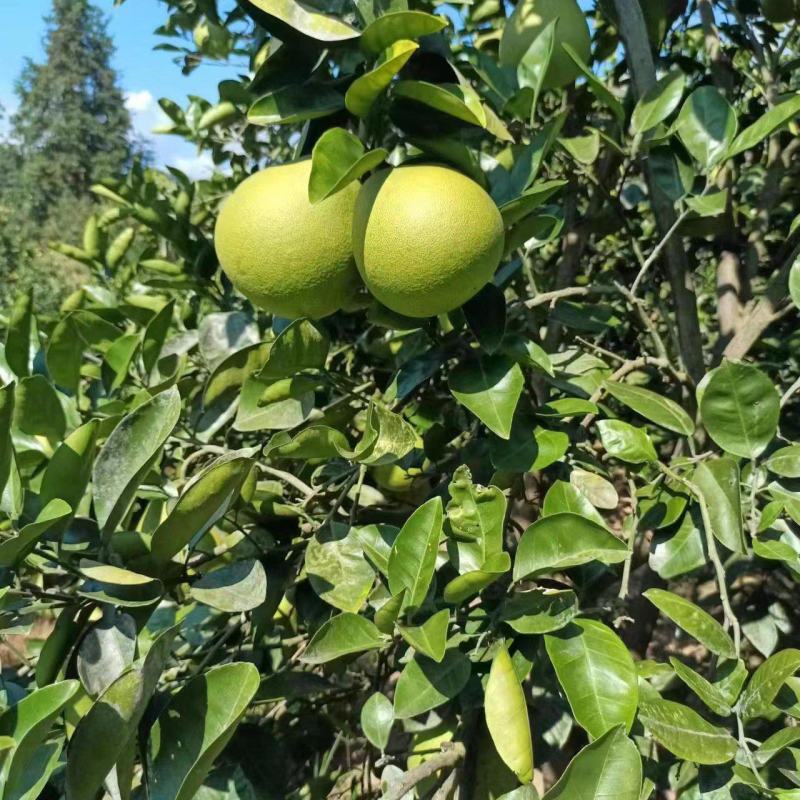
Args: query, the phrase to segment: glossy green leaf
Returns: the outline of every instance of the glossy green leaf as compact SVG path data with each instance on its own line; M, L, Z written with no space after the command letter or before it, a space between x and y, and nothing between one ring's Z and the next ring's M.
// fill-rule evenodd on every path
M615 381L606 381L603 386L609 394L629 408L649 420L669 430L683 435L690 436L694 433L694 423L688 413L674 401L663 395L639 386Z
M800 727L794 727L792 728L784 728L778 731L769 737L763 742L753 754L754 760L757 766L763 766L786 748L791 746L800 740Z
M662 578L666 580L680 576L707 565L708 559L705 547L704 536L698 514L686 513L677 529L666 533L658 533L652 544L649 559L649 565Z
M406 593L405 590L395 595L391 596L376 610L374 618L375 625L381 633L388 635L394 635L395 624L403 608Z
M35 324L33 312L33 289L18 295L10 311L5 337L5 358L9 366L18 378L24 378L30 374L32 354L32 338Z
M0 765L0 786L3 790L3 796L12 796L22 780L26 766L35 756L37 750L47 738L56 719L64 707L75 694L79 687L78 681L68 680L35 690L20 700L17 705L5 710L0 717L0 736L13 738L13 748L4 748Z
M450 534L456 541L457 562L456 567L460 573L480 570L488 558L502 551L507 500L500 489L494 486L486 487L473 484L469 467L462 465L455 470L448 489L451 498L446 507L447 518L450 528Z
M358 531L339 525L331 525L319 531L310 539L305 552L305 568L312 586L318 595L329 604L343 611L358 613L366 600L374 583L375 573L364 556L364 550Z
M348 110L353 114L359 117L366 117L370 112L376 100L387 88L419 46L416 42L401 39L394 42L383 51L372 69L357 78L349 87L345 96L345 103Z
M733 157L754 147L800 114L800 95L796 95L768 109L757 121L746 128L735 138L728 152L728 157Z
M111 606L107 605L102 608L102 618L91 624L81 640L77 650L76 666L83 688L92 698L96 698L106 690L108 686L130 668L134 660L136 647L136 622L131 615L119 612Z
M520 366L501 355L460 364L450 376L449 384L451 392L458 402L474 414L494 433L503 439L509 439L515 410L524 385L524 379Z
M694 91L687 99L683 105L674 126L682 142L688 151L703 168L708 169L721 161L725 156L736 133L737 125L736 113L719 90L712 86L702 86Z
M390 700L380 692L376 692L369 697L362 707L360 715L361 727L366 737L371 744L382 752L386 749L394 722L394 709Z
M14 450L11 435L11 430L14 413L15 389L15 384L11 383L0 388L0 496L4 493L15 468L14 459ZM0 505L5 506L4 502Z
M789 478L796 478L800 477L800 445L792 445L790 446L781 448L772 453L764 462L763 465L772 472L782 477Z
M419 626L398 625L398 630L405 641L418 652L438 663L442 661L445 654L447 642L447 635L450 618L450 610L444 609L435 614Z
M560 513L568 512L578 514L604 527L606 522L586 496L574 485L561 480L556 480L548 490L542 506L542 516L549 516Z
M588 87L598 100L609 109L620 124L624 123L625 112L622 104L598 77L592 69L583 60L574 48L566 41L560 41L559 44L575 64L586 79Z
M620 420L599 420L596 424L604 448L608 455L633 464L657 461L658 457L652 442L645 429L630 424Z
M370 53L377 54L385 50L399 40L409 40L436 33L446 27L447 22L443 17L435 16L421 11L403 10L392 12L379 16L367 26L361 37L360 43L363 49Z
M731 714L731 708L722 692L713 684L700 675L691 667L684 664L674 657L670 657L669 661L679 679L709 708L715 713L722 716L727 716Z
M481 347L487 354L493 354L500 348L505 334L506 326L506 304L504 292L492 283L488 283L461 307L468 325Z
M565 627L576 617L579 611L577 596L573 590L536 589L531 591L518 591L511 595L504 603L501 610L501 618L517 633L528 635L550 633Z
M417 435L412 426L400 415L389 410L373 402L368 409L362 437L352 452L349 448L339 448L339 453L342 457L371 466L394 463L410 453L417 444Z
M214 462L189 482L185 487L174 507L153 533L151 543L152 557L159 563L165 563L192 542L197 540L223 517L237 499L243 484L253 466L252 459L234 451Z
M503 761L517 776L521 783L530 783L533 776L533 746L527 705L524 693L511 658L504 644L499 647L493 659L485 691L484 704L486 723L497 751Z
M559 780L545 795L544 800L600 800L607 797L616 800L640 800L642 781L642 761L637 747L625 734L625 727L620 725L608 730L604 735L582 749L572 760Z
M64 500L73 510L77 509L90 479L94 457L94 451L98 435L99 424L97 420L91 420L69 434L56 450L47 467L43 476L40 494L41 502L46 505L56 499Z
M779 398L772 380L755 366L727 361L710 372L698 391L700 410L703 422L710 436L723 450L739 457L751 459L761 454L776 435L779 413Z
M313 148L311 169L308 192L310 202L315 205L339 191L382 163L389 154L383 147L365 154L361 141L353 134L341 128L331 128L322 135Z
M636 669L626 646L612 630L600 622L586 619L576 619L565 628L545 636L546 649L576 720L595 739L620 724L630 731L637 709L638 693Z
M680 596L668 591L660 589L649 589L643 593L648 600L677 625L703 644L712 652L724 658L735 658L736 652L733 641L721 625L705 611L690 601Z
M124 418L108 437L93 466L93 476L94 506L99 524L106 533L110 533L118 526L129 509L141 481L158 458L161 448L176 424L181 412L181 399L177 388L172 387L154 396Z
M677 108L682 98L685 87L686 79L684 74L678 70L672 70L660 80L639 99L633 112L631 125L634 134L640 135L652 129L668 118Z
M159 580L122 568L85 559L80 562L80 572L84 579L77 591L79 595L96 601L132 607L150 605L160 599L164 592L163 584Z
M323 14L314 7L294 0L247 0L260 11L278 20L304 35L321 42L337 42L350 40L359 37L359 32L337 16Z
M800 669L800 650L789 648L776 653L761 664L749 681L739 702L740 714L746 719L764 716L769 713L771 705L783 684Z
M264 448L264 457L304 460L315 459L335 458L340 452L348 449L348 443L344 434L337 430L323 425L307 427L294 435L284 432L276 433Z
M789 295L795 307L800 309L800 257L791 265L788 282Z
M69 518L73 512L70 506L61 499L53 499L42 510L35 521L24 526L17 535L0 541L0 567L13 567L29 555L39 540L51 529L59 523Z
M389 589L393 595L406 589L406 605L413 609L418 608L425 599L434 574L439 541L442 534L443 512L441 499L436 496L418 508L409 518L394 541L388 562L388 573Z
M314 407L314 390L318 384L314 379L301 375L296 377L277 380L263 379L257 376L251 376L246 379L239 397L239 405L234 428L243 433L262 430L287 430L297 427L308 419Z
M414 80L401 80L394 86L394 96L414 101L426 107L453 117L461 121L475 126L482 127L486 125L486 114L477 92L468 85L463 85L450 83L438 84Z
M517 414L512 423L512 428L508 440L494 436L490 441L490 454L493 466L498 469L514 472L525 472L543 469L562 459L568 450L570 442L568 435L562 431L554 431L537 425L525 415Z
M322 625L313 636L302 656L303 661L310 664L321 664L343 656L379 648L384 645L384 640L378 628L366 618L353 613L345 612L333 617Z
M705 499L714 536L732 552L745 553L746 547L741 510L740 479L739 467L735 460L729 457L703 461L698 464L692 477L692 481L702 494Z
M551 197L568 183L563 180L553 180L537 184L524 191L517 197L504 203L499 207L506 227L510 227L524 218L540 207ZM552 375L552 367L548 370Z
M511 570L512 564L510 555L506 552L501 552L489 557L479 569L461 574L447 583L443 591L443 597L446 603L459 604L478 594Z
M394 698L394 709L396 718L405 719L422 714L437 707L458 696L468 682L471 672L471 665L469 659L457 649L448 649L441 663L418 655L406 664L397 682Z
M609 564L618 563L626 559L628 550L626 544L600 525L577 514L566 512L541 518L531 525L524 533L519 543L515 560L513 576L515 581L523 580L529 576L566 569L596 560Z
M25 433L32 435L41 435L53 440L59 440L63 438L66 428L66 417L57 392L43 375L32 375L21 380L17 386L14 413L14 425Z
M735 757L738 747L737 743L725 729L711 725L692 709L677 702L654 698L640 701L639 718L648 733L661 745L678 757L694 763L710 765L727 763Z
M190 591L191 596L199 602L226 613L238 613L255 609L265 601L267 593L267 576L261 563L253 558L233 563L207 573L192 585Z
M122 336L113 343L105 353L101 370L103 382L110 394L117 391L129 377L130 370L142 340L140 333L135 333Z
M174 628L166 631L155 641L140 665L125 672L110 684L80 720L69 743L66 776L67 796L72 800L92 800L136 733L139 724L156 689L158 681L167 661L176 632Z
M203 403L207 407L228 394L241 388L247 378L258 372L265 362L271 347L271 343L259 342L242 348L224 356L214 368L205 386L203 394Z
M306 319L300 319L294 321L283 330L270 347L267 358L259 374L259 378L276 379L290 377L303 370L318 370L324 368L330 346L327 334L319 324Z
M337 91L326 86L307 83L300 85L289 85L262 96L251 105L247 113L248 120L251 124L265 126L279 124L293 124L331 115L344 108L344 97Z
M530 44L517 65L516 73L518 85L522 89L529 89L532 93L532 98L529 117L532 125L533 124L540 94L544 87L546 78L556 44L555 32L558 20L554 19L546 23Z
M573 469L570 474L570 483L578 489L591 503L595 508L607 510L615 510L619 504L619 496L613 484L608 480L595 472L581 469Z
M149 760L149 792L151 800L192 800L219 756L233 735L259 685L259 674L255 666L249 663L232 663L216 667L194 678L175 694L156 722L150 735Z

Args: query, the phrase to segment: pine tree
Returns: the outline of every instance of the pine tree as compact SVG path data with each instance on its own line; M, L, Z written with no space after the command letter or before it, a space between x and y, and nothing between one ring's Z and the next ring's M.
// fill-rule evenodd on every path
M91 185L99 179L120 173L131 157L130 119L111 59L114 49L103 14L87 0L54 0L51 14L46 18L45 61L41 65L27 60L16 88L20 107L11 120L12 138L17 144L22 162L21 185L25 210L32 219L43 222L55 202L66 195L75 198L85 197Z

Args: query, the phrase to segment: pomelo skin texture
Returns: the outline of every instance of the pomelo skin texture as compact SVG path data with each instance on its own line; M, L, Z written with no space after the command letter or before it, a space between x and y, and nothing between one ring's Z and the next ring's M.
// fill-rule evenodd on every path
M353 213L360 183L354 182L313 207L309 201L307 191L311 160L305 160L285 165L270 167L249 177L239 185L222 207L215 228L215 247L221 266L236 288L259 308L282 317L324 317L340 309L353 295L360 281L352 255L351 237Z
M589 63L591 56L591 36L585 17L576 0L519 0L515 10L505 24L499 46L499 58L502 66L517 67L531 45L549 23L558 17L554 46L550 64L544 82L545 88L559 88L571 83L579 76L580 71L561 45L565 42L573 48L585 63Z
M353 248L358 268L367 287L376 299L393 311L411 317L428 317L448 312L461 306L491 280L503 254L504 228L498 207L480 186L459 172L445 167L428 165L410 165L375 174L363 185L357 201L353 229Z

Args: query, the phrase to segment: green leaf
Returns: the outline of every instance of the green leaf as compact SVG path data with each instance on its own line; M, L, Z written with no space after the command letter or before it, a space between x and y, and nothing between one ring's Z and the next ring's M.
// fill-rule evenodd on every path
M587 165L591 165L597 160L600 150L600 137L598 131L592 131L585 135L559 138L558 142L571 157L580 164Z
M418 652L438 663L442 661L445 654L447 642L447 634L450 618L450 610L444 609L435 614L419 626L413 626L398 625L398 630L405 641Z
M101 369L103 383L109 393L113 393L124 385L129 376L130 369L141 341L141 333L135 333L119 337L106 352Z
M733 641L721 625L705 611L690 601L669 591L654 588L643 592L644 596L664 614L677 625L704 645L712 652L724 658L736 658L736 650Z
M264 448L264 457L303 460L329 459L337 457L339 452L348 450L348 441L341 431L322 425L314 425L302 430L294 436L286 432L282 432L275 434Z
M378 628L366 618L353 613L345 612L333 617L322 625L313 636L301 658L305 663L319 664L328 662L346 655L357 653L382 647L385 643Z
M500 208L504 223L507 228L522 220L544 204L548 199L566 185L568 181L560 180L553 180L537 184L526 190L517 197L502 204ZM547 371L552 374L552 365ZM534 343L529 343L540 350ZM511 352L507 354L514 356ZM549 358L545 355L549 363Z
M753 675L747 685L739 703L740 713L745 720L768 715L773 701L786 680L794 675L800 667L800 650L789 648L776 653L762 663Z
M511 658L504 644L499 647L493 659L485 691L484 706L487 726L496 749L503 761L517 776L521 783L531 783L533 776L533 747L526 699Z
M666 120L679 105L684 91L686 80L685 75L678 70L673 70L663 77L639 99L633 112L631 123L632 132L636 135L640 135L650 130Z
M381 15L372 21L362 33L360 44L367 53L377 54L385 50L399 40L409 40L436 33L447 26L446 19L420 11L401 10Z
M724 213L728 205L729 194L728 190L721 190L708 193L685 197L685 201L688 208L700 217L713 217L718 216Z
M372 403L368 410L362 437L352 452L347 448L339 448L339 454L343 457L364 464L373 466L394 463L413 451L417 441L417 435L414 429L402 416L391 411L378 404Z
M441 664L419 655L406 664L397 682L394 698L395 718L405 719L422 714L439 706L458 696L468 682L471 672L471 665L469 659L457 649L448 649Z
M558 20L554 18L544 26L531 43L517 65L516 75L519 87L523 89L527 88L531 90L533 95L530 110L530 121L533 126L539 96L545 84L545 80L552 57L556 40L555 33Z
M63 439L66 428L66 417L57 392L43 375L32 375L21 380L17 386L14 414L14 425L28 435L41 435L53 440Z
M40 539L52 528L72 515L72 508L61 499L52 499L42 510L34 522L25 525L17 535L0 541L0 567L13 567L28 556Z
M118 567L85 559L80 562L80 571L85 579L76 592L80 595L96 601L131 607L151 605L162 597L165 590L161 581Z
M706 565L708 562L703 533L700 526L699 516L690 512L685 514L680 525L676 531L668 534L660 534L654 539L649 558L649 565L662 579L667 580L680 576Z
M312 378L301 375L294 378L285 378L276 381L253 376L247 378L242 388L239 399L239 407L233 429L242 432L247 432L263 430L286 430L294 428L306 421L313 409L315 396L314 392L317 382Z
M573 590L536 589L531 591L517 591L506 600L501 609L501 619L518 633L528 635L549 633L562 629L576 617L579 611L577 596Z
M142 344L142 361L146 374L150 375L158 361L171 325L175 306L175 299L166 303L150 321L145 329Z
M604 735L581 750L572 760L557 783L546 794L544 800L598 800L605 797L617 800L639 800L642 782L642 766L640 754L635 744L626 736L624 727L620 725L609 730Z
M120 523L128 511L141 481L158 459L162 447L178 421L181 411L181 399L177 388L172 387L151 398L125 417L111 433L94 463L93 476L94 507L98 522L105 533L111 533Z
M194 678L175 695L156 721L150 736L149 761L149 800L192 800L216 761L233 735L259 685L259 675L255 665L248 663L232 663L216 667Z
M800 95L796 95L769 109L754 123L743 130L734 140L726 156L731 158L753 147L792 120L800 113Z
M650 438L644 428L640 428L620 420L600 420L596 423L604 449L611 456L630 463L654 462L658 460L657 454Z
M727 763L735 757L738 747L737 743L725 729L711 725L692 709L676 702L655 698L641 701L638 715L647 732L660 744L679 758L699 764L710 765Z
M321 42L340 42L354 39L359 36L359 31L336 16L322 14L314 6L292 0L248 0L258 10L278 20L304 35Z
M449 384L451 392L458 402L474 414L494 433L503 439L509 439L515 410L524 385L524 379L520 366L503 356L493 356L461 364L450 375Z
M622 104L597 76L593 70L586 64L574 48L566 41L560 41L559 44L575 64L586 79L589 89L601 103L611 110L620 125L624 122L625 112Z
M313 148L311 169L308 192L310 203L315 204L326 199L380 165L389 154L383 147L365 154L361 141L353 134L341 128L331 128L322 135Z
M760 745L753 755L756 765L760 767L765 765L777 755L786 748L800 741L800 727L795 727L791 728L783 728L772 735Z
M320 370L324 368L330 346L328 336L318 324L306 319L298 319L286 327L271 345L267 359L259 374L260 379L278 379L290 377L304 370Z
M67 796L72 800L92 800L136 733L139 724L156 689L157 684L169 656L176 629L172 628L163 633L153 644L139 667L129 670L112 682L80 720L71 738L68 753L66 776Z
M329 604L341 610L356 613L361 609L373 586L375 573L365 558L363 545L358 531L341 525L329 525L319 531L310 539L305 552L305 568L312 586L318 595Z
M418 508L409 518L394 541L388 562L388 579L390 592L395 595L406 589L406 606L415 609L420 607L426 596L434 574L439 541L442 535L443 511L441 498L434 497Z
M776 434L780 410L778 394L772 381L758 368L744 364L727 361L708 374L697 390L701 415L705 426L710 436L723 450L739 457L753 459L764 451Z
M637 413L654 423L679 434L690 436L694 433L695 427L694 422L685 410L672 400L663 395L635 385L613 381L606 381L603 385L607 392L620 402Z
M624 725L625 730L630 730L637 709L638 691L636 668L626 646L612 630L596 620L577 619L558 632L544 635L546 649L576 720L593 738L597 738L618 725Z
M468 85L447 83L437 84L414 80L401 80L394 86L394 96L412 100L426 107L450 116L472 125L480 127L485 127L487 121L485 112L477 92Z
M18 378L24 378L30 374L34 328L35 322L33 312L33 289L18 295L10 311L5 339L5 357L9 366Z
M136 641L136 622L131 615L119 612L110 605L103 606L101 619L91 624L78 645L76 663L77 669L83 688L90 697L96 698L101 694L118 678L132 666L135 657Z
M362 707L360 715L361 728L369 742L382 752L386 749L394 722L394 711L392 703L386 696L379 692L375 692L367 700Z
M254 125L294 124L331 115L344 108L344 97L332 88L322 85L308 83L300 85L288 85L262 96L251 105L247 113L248 122Z
M722 692L713 684L700 675L692 668L684 664L674 657L670 657L669 661L679 679L700 698L703 703L715 713L722 716L727 716L731 714L731 708Z
M151 553L157 563L164 564L189 544L197 540L222 518L236 501L243 485L253 466L252 459L236 451L232 451L214 462L192 479L184 488L176 504L152 534Z
M248 559L227 565L206 574L199 580L192 584L190 592L192 598L217 610L228 613L239 613L255 609L265 601L267 593L267 576L261 563L254 559Z
M555 480L548 490L543 502L541 516L551 516L555 514L567 512L578 514L600 525L605 527L605 521L583 492L572 484L561 480Z
M800 258L797 258L791 267L788 282L789 294L793 303L796 308L800 308Z
M405 599L405 590L396 595L392 596L375 611L374 621L376 626L380 632L389 635L393 635L396 622L402 610Z
M694 91L687 99L680 112L674 126L682 142L691 155L707 170L723 160L736 133L737 125L736 113L721 93L714 86L702 86Z
M561 570L598 560L607 564L619 563L627 558L628 548L624 543L605 528L577 514L566 512L541 518L531 525L524 533L519 543L514 566L513 579L519 581L533 575Z
M780 448L774 452L763 462L763 466L772 472L782 477L791 478L800 478L800 445L791 445L791 446Z
M416 42L402 39L390 44L387 49L383 51L372 69L359 77L350 85L345 96L345 103L348 110L354 115L362 118L368 116L376 100L387 88L419 46Z
M706 503L714 537L733 552L744 554L746 550L746 544L742 522L739 467L735 460L729 457L702 461L698 464L692 477L692 481L702 494Z
M210 407L219 399L241 388L247 378L258 372L268 358L272 343L259 342L241 348L223 357L216 365L205 386L203 394L203 403L205 407Z
M460 573L480 570L488 558L502 552L506 509L506 499L501 490L495 486L485 487L472 483L470 469L465 465L461 465L455 471L448 489L451 499L447 504L446 511L452 537L456 540L455 546L457 554L456 567Z
M16 472L15 456L11 433L12 423L14 415L15 395L15 384L11 383L0 388L0 495L8 491L8 486L13 477L13 473ZM1 502L0 507L6 512L5 502Z
M506 552L501 552L489 557L478 570L470 571L458 576L449 582L444 588L443 595L445 602L458 605L479 593L511 570L511 556Z
M487 283L482 289L461 307L470 329L485 352L489 354L495 353L501 345L504 337L506 325L506 303L503 291L492 283Z
M35 756L37 749L44 743L57 717L79 688L79 682L75 680L68 680L37 689L21 699L16 705L6 709L0 717L0 736L13 738L13 748L4 748L0 770L0 784L3 788L4 796L11 796L20 785L27 765Z

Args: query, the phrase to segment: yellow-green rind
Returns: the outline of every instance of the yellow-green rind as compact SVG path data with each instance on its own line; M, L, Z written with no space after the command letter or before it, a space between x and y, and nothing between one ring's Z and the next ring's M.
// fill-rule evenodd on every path
M320 318L339 310L354 294L359 282L352 254L351 234L354 209L360 183L354 182L332 196L313 206L308 200L308 182L311 166L310 159L263 170L244 180L223 205L215 228L215 247L221 266L235 287L258 307L279 316L289 318L305 317Z
M453 169L430 165L411 165L375 174L363 185L356 204L353 228L353 249L359 272L367 287L376 299L394 312L416 318L435 316L459 308L492 279L503 253L504 233L502 218L495 203L478 184Z
M516 68L529 48L545 27L557 17L556 36L550 64L544 83L545 88L558 88L572 83L581 73L561 44L569 44L585 63L589 63L591 56L591 37L587 21L576 0L520 0L504 27L499 46L500 65Z

